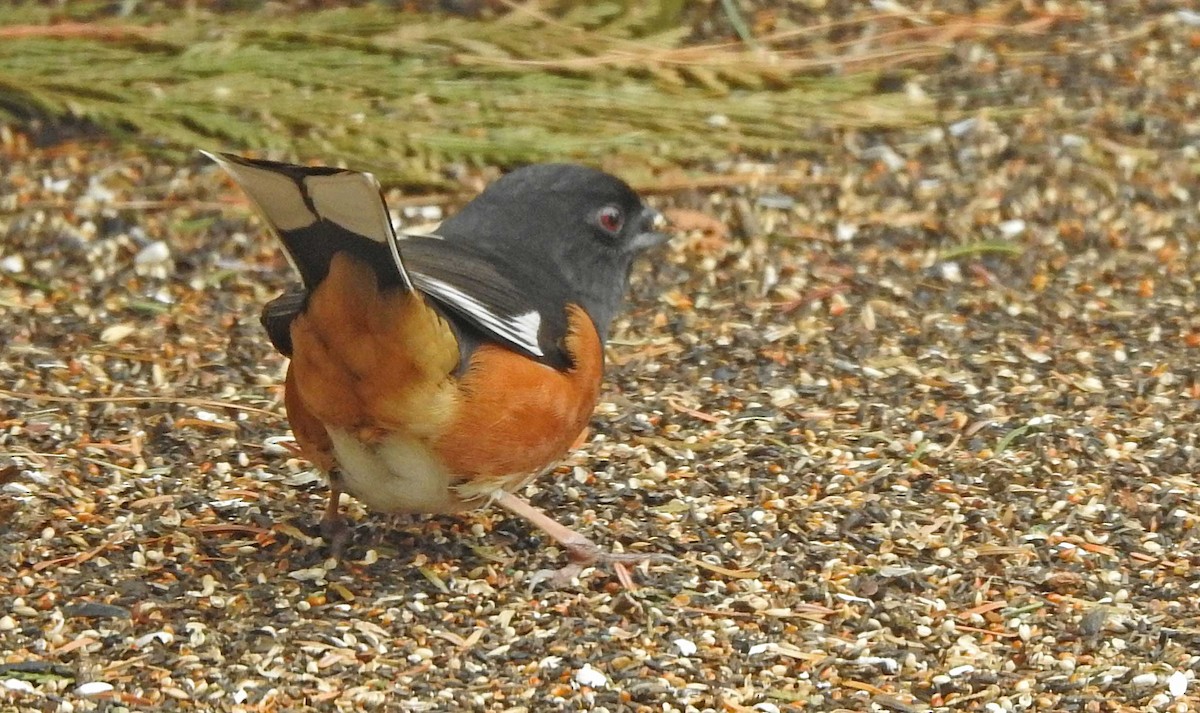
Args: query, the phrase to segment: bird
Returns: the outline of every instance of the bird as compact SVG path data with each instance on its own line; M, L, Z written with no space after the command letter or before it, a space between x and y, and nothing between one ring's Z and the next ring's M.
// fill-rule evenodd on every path
M516 494L533 479L552 468L583 436L601 392L605 343L628 291L631 269L638 257L668 242L666 219L620 178L595 168L569 163L535 163L504 174L427 235L396 232L378 180L368 172L335 167L302 165L204 151L246 193L299 276L299 283L264 305L260 319L273 346L289 360L284 381L284 406L300 453L326 475L331 492L320 530L337 554L349 536L338 505L346 492L374 510L391 513L454 513L495 505L521 517L561 544L569 563L558 570L539 570L534 577L564 583L596 564L609 564L625 587L633 587L627 564L671 556L610 552Z

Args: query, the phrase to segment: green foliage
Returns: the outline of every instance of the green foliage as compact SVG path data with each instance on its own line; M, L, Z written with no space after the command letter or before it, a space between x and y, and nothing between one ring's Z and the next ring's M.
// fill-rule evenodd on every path
M56 32L47 25L22 34L13 26L36 19L32 10L0 9L0 30L11 30L0 42L0 111L15 119L32 115L85 119L113 132L189 153L196 148L260 150L276 156L337 161L373 170L390 183L435 185L442 180L440 168L449 162L513 164L539 160L569 159L611 162L637 155L639 163L691 162L745 152L756 154L807 149L801 138L813 122L842 126L897 126L926 120L928 108L912 105L902 94L876 94L872 72L835 76L803 74L778 57L726 48L684 48L677 21L682 3L665 0L655 3L579 3L554 16L518 10L489 21L398 13L374 6L280 16L262 12L218 15L182 12L167 22L136 24L95 21L79 33Z

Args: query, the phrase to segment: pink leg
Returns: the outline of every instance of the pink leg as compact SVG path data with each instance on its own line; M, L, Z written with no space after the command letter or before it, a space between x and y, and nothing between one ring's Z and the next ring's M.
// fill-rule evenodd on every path
M646 561L676 561L672 556L662 554L614 553L603 550L589 538L563 525L515 494L504 492L495 499L495 503L542 530L566 549L571 562L561 570L535 573L535 582L544 579L550 579L557 585L566 584L586 567L599 563L611 564L618 579L626 589L632 590L635 586L626 565Z

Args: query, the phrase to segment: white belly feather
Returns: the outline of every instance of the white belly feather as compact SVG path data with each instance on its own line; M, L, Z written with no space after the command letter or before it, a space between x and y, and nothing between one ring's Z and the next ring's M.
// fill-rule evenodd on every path
M346 492L364 502L369 508L386 512L411 512L428 513L451 512L463 509L464 505L451 487L450 474L443 468L424 443L410 438L390 437L377 444L364 444L345 431L329 429Z

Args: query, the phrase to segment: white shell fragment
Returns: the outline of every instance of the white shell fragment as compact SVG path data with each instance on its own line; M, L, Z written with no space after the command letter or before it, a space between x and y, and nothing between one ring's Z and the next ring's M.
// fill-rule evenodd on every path
M1147 672L1136 675L1130 681L1133 686L1145 687L1153 685L1157 683L1158 679L1157 675L1152 672Z
M111 683L96 681L80 684L75 690L76 694L82 696L95 696L110 693L115 689Z
M109 327L103 330L100 335L101 342L108 344L117 343L132 335L137 329L135 325L128 323L121 323Z
M0 258L0 271L12 274L18 274L24 272L26 268L26 264L24 258L18 254L14 254Z
M1187 675L1182 671L1176 670L1167 678L1168 691L1173 698L1182 698L1187 692L1189 685L1189 681Z
M1026 221L1019 219L1010 219L1002 222L997 226L1001 234L1007 238L1012 238L1020 235L1026 230L1027 226Z
M327 570L322 567L314 567L312 568L301 569L290 572L288 576L293 579L300 581L321 581L325 579L327 575Z
M585 664L582 668L577 671L574 677L575 682L582 686L586 686L592 688L599 688L607 686L608 681L607 677L604 673L593 668L589 664Z
M139 265L152 265L164 263L169 260L171 255L169 246L164 241L155 241L143 248L134 258L134 262Z

